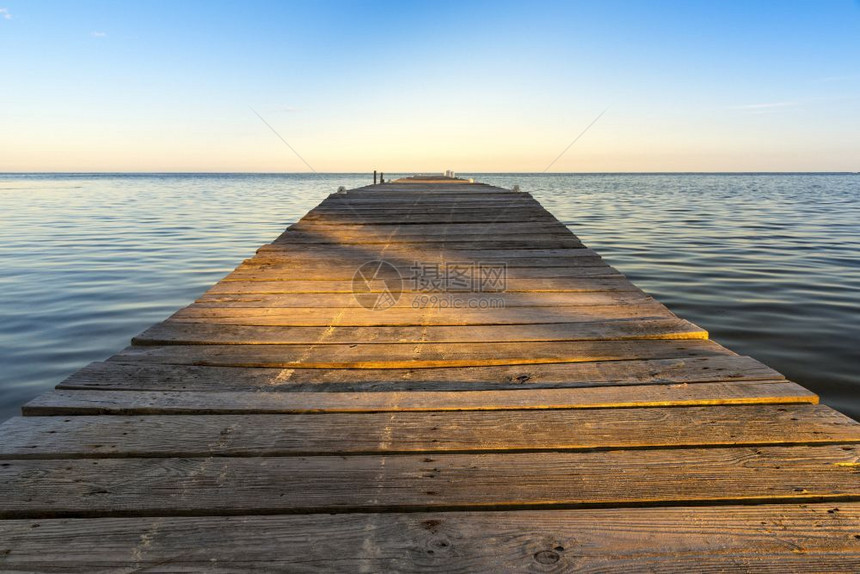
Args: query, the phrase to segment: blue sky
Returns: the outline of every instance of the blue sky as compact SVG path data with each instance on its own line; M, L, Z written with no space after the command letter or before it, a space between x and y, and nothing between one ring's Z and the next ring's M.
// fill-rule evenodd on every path
M256 110L318 171L541 171L605 108L607 113L552 167L552 171L860 171L860 4L857 0L706 2L684 1L502 2L161 2L0 0L0 94L0 171L307 171L306 167L250 109Z

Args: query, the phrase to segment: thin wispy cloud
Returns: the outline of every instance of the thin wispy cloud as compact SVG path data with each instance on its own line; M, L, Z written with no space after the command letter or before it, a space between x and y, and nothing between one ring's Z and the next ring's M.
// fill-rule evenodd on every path
M12 16L7 8L0 8L0 16L4 19L8 20L12 19Z
M747 104L735 106L731 106L730 109L753 111L770 111L778 109L794 107L798 106L799 102L772 102L768 103L763 103Z
M107 37L107 32L95 31L91 32L91 36L95 38L102 38Z

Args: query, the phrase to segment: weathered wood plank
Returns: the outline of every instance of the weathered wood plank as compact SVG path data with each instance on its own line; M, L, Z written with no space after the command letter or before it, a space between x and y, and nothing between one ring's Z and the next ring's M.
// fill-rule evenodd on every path
M316 207L320 209L336 209L348 207L370 208L375 206L383 209L387 206L405 209L412 207L430 206L456 208L487 204L542 206L531 195L513 193L479 194L471 194L467 192L459 196L455 194L447 194L446 196L430 195L402 194L399 200L393 193L385 197L375 196L360 197L349 193L340 195L334 194L323 199Z
M461 179L449 182L440 181L424 182L399 180L392 182L387 182L383 185L369 185L347 190L342 193L331 193L328 197L335 199L351 200L355 198L374 198L403 197L409 199L428 197L435 195L444 195L457 198L461 198L499 195L531 197L529 192L514 192L513 190L479 182L471 182Z
M328 197L316 206L315 210L325 211L332 210L346 210L355 209L366 210L411 209L417 211L425 208L438 209L472 209L487 206L503 208L508 207L537 207L541 205L533 197L517 195L512 195L508 197L500 196L491 199L485 196L474 196L458 198L450 197L418 197L399 199L392 197L387 197L383 199L365 198L350 198Z
M489 204L522 203L534 206L542 206L530 194L516 193L506 190L496 189L489 192L485 190L478 192L474 189L448 190L431 190L429 188L417 194L415 190L403 190L399 192L386 191L382 193L370 189L368 194L357 191L350 191L345 194L332 194L325 198L317 205L324 208L341 206L346 204L360 206L367 206L373 203L389 202L394 207L400 207L407 208L412 205L431 205L457 207L483 203Z
M360 236L337 237L331 234L324 235L320 234L309 235L290 232L273 241L270 245L277 247L286 245L295 246L303 245L312 246L344 246L356 248L380 248L385 245L417 249L431 247L449 249L471 250L507 248L528 249L584 248L578 240L558 235L552 236L538 236L486 234L461 235L445 234L434 235L414 234L402 234L390 237Z
M290 234L272 242L272 246L341 246L359 249L381 248L386 245L394 246L406 249L418 249L430 247L445 249L471 250L508 248L525 249L583 248L581 243L575 240L558 236L552 237L547 236L539 237L486 235L442 235L422 237L421 234L411 235L406 234L390 237L370 237L352 236L340 238L324 235Z
M427 187L421 190L403 188L399 189L387 189L378 186L349 190L345 193L331 193L322 200L321 205L332 205L342 203L357 204L364 205L374 203L384 204L390 202L395 205L404 204L412 204L419 205L427 203L462 204L477 202L511 202L516 201L538 203L530 193L516 192L502 188L482 188L472 187L456 189L445 189L443 185L438 189ZM386 188L391 184L386 183Z
M688 357L729 354L725 348L709 340L635 340L631 341L617 341L478 343L377 344L253 345L238 347L234 345L182 345L130 347L111 357L110 361L246 367L317 368L411 368L434 367L470 367L500 365L554 363Z
M420 248L406 248L395 246L374 249L370 248L357 248L353 246L325 246L313 247L285 244L280 245L266 244L257 249L258 253L265 254L250 261L266 261L274 267L284 266L291 261L315 260L320 257L329 260L347 259L352 257L363 258L369 256L383 256L387 259L402 259L409 260L418 257L424 260L437 260L446 259L452 261L475 260L473 259L507 261L534 258L551 260L557 258L574 261L602 261L599 255L591 249L581 247L571 248L513 248L459 249L455 248L432 246Z
M446 196L427 196L421 201L416 202L405 196L405 201L398 201L397 197L390 196L377 198L388 200L388 208L395 213L401 212L408 215L427 212L434 213L455 213L459 212L466 213L486 211L486 207L492 207L496 206L501 210L508 206L530 212L546 212L545 208L537 201L527 196L501 195L493 197L476 195L470 196L465 195L461 198L456 198L451 193ZM360 212L364 210L372 212L379 212L380 208L371 204L367 199L346 198L347 202L339 201L335 198L326 198L309 211L308 215L315 216L321 213L336 212ZM382 208L384 213L389 211Z
M859 458L854 444L819 446L707 448L538 453L365 456L266 457L144 458L52 460L10 460L0 463L0 487L6 494L0 518L205 515L386 511L403 511L617 506L680 505L691 503L747 503L851 501L860 498Z
M412 269L417 266L424 265L437 266L444 273L447 265L468 266L468 274L476 273L483 266L515 268L602 268L606 271L616 271L598 257L532 257L522 257L506 260L502 258L441 258L437 256L426 256L416 252L414 256L390 257L376 253L368 253L364 255L357 254L308 259L287 257L280 261L276 261L268 257L249 261L238 268L229 276L234 279L245 274L251 274L262 277L268 276L268 280L295 274L299 270L307 269L312 272L339 271L346 267L354 274L359 267L368 262L382 260L397 268L405 281L416 274Z
M524 206L534 208L542 208L541 204L530 195L506 193L473 193L465 192L458 192L426 194L417 195L412 193L404 193L369 194L362 196L355 194L348 194L344 196L329 196L316 206L322 209L377 208L383 209L387 206L393 209L407 209L411 208L415 211L419 211L424 207L433 207L441 209L466 209L484 205L489 206Z
M343 391L366 392L370 391L489 390L664 384L695 384L705 382L782 380L782 375L750 357L727 354L703 357L554 364L453 368L366 369L242 368L160 364L104 362L92 363L67 378L57 387L64 389L143 390L184 391Z
M335 200L367 202L365 201L390 201L394 203L412 203L418 201L429 202L434 201L451 203L471 200L490 201L504 201L522 198L526 201L534 198L528 193L517 193L500 188L488 188L480 189L475 187L455 189L442 186L437 189L425 188L420 190L394 186L388 189L377 186L350 190L341 194L330 194L324 201ZM386 183L385 188L392 184Z
M505 267L501 272L505 278L496 289L500 292L508 292L519 287L521 291L527 291L530 280L549 282L596 280L597 281L613 279L620 281L628 281L617 269L607 265L595 266L556 266L534 267L513 265ZM298 278L307 285L309 281L340 281L352 285L360 266L375 259L370 257L365 260L351 264L318 264L288 268L274 273L265 270L261 272L251 271L247 268L238 269L224 277L221 281L263 281L270 282L287 281L294 282ZM412 271L413 262L401 262L391 262L400 274L401 288L407 292L421 288L421 271ZM475 281L471 290L453 285L446 291L457 293L473 293L479 288L480 282ZM444 282L445 267L441 263L438 271ZM628 282L629 290L639 290ZM480 267L476 272L476 278L480 277ZM392 272L391 277L396 281L396 277ZM561 292L568 291L563 288Z
M615 291L641 291L622 276L594 277L585 277L521 278L508 276L505 285L505 293L576 292ZM289 279L285 278L275 281L221 281L208 290L209 294L220 293L355 293L351 275L349 279L337 280ZM413 282L406 280L402 286L404 292L423 292L413 287ZM448 286L447 293L472 293L471 289ZM371 285L368 292L382 292L383 286Z
M300 572L523 572L530 571L661 572L685 574L692 572L813 572L852 573L860 571L860 541L857 537L860 503L825 504L559 510L549 511L191 517L18 520L0 522L0 539L7 541L0 565L9 572L91 573L135 571L158 572L172 571L241 572L281 571Z
M553 215L544 210L532 208L518 209L509 211L486 209L475 209L464 212L454 209L443 212L425 214L419 209L394 213L389 217L386 212L357 214L351 212L319 214L308 213L300 220L314 223L318 225L336 225L347 223L352 225L362 223L383 223L408 225L414 223L430 224L435 223L441 224L452 223L469 223L478 224L482 223L527 222L542 222L546 223L558 221Z
M435 239L414 239L406 238L402 240L395 239L385 240L384 244L397 246L406 249L410 248L418 250L430 247L442 249L461 250L496 250L508 248L515 249L580 249L584 246L577 240L567 238L561 239L553 238L508 239L504 238L496 239L483 236L468 237L464 236L449 237L440 235ZM333 235L325 236L320 234L319 239L325 238L325 241L297 241L295 245L303 244L314 246L330 246L351 247L355 249L370 248L375 247L379 242L374 244L361 241L353 242L336 240ZM279 247L288 246L294 246L293 242L285 240L271 242L261 253L278 253Z
M171 318L174 322L270 326L334 326L483 325L521 325L561 323L602 323L621 320L676 319L675 315L660 303L653 301L625 305L621 304L556 307L524 307L504 308L502 299L496 300L491 293L475 297L473 306L465 296L458 305L452 303L450 307L433 304L431 296L418 308L393 307L378 309L361 307L339 308L302 308L236 307L193 304L174 313Z
M382 196L374 196L368 195L361 197L349 194L329 196L319 203L317 207L327 209L344 209L349 207L386 209L387 207L419 209L426 206L433 207L464 208L485 205L538 206L542 205L530 195L506 193L490 194L475 194L465 193L459 196L452 194L441 195L389 194Z
M360 215L352 215L347 213L339 215L331 214L316 216L305 216L301 221L311 222L320 226L326 225L330 226L364 224L387 224L408 225L418 223L423 224L478 223L536 222L550 223L558 220L547 212L535 210L523 213L518 209L514 211L495 213L490 210L481 210L474 213L459 213L455 211L447 214L443 213L436 214L410 213L389 216L384 214L374 215L370 214Z
M666 307L655 301L629 305L602 305L555 307L526 307L504 308L500 301L495 303L492 294L483 294L480 298L476 295L474 307L466 300L461 303L463 308L435 306L428 301L421 309L394 307L378 309L361 307L349 308L282 308L254 307L240 308L193 304L178 311L170 317L171 321L219 324L269 326L369 326L448 325L520 325L581 322L596 323L632 319L678 319ZM367 304L374 304L375 299L371 298Z
M362 234L369 233L394 232L399 233L421 233L430 236L440 233L452 232L457 233L489 232L506 233L545 233L549 232L575 236L571 230L561 222L556 219L555 221L535 222L513 222L497 223L489 222L467 223L442 223L412 224L401 227L395 227L389 223L369 224L365 225L357 224L339 226L336 230L327 228L310 221L298 221L290 225L288 229L296 231L303 231L325 233L331 233L335 232L339 234L358 233Z
M277 414L300 413L513 410L575 409L763 404L818 403L817 395L794 383L786 381L751 381L740 383L711 383L610 387L594 387L492 391L469 391L447 392L440 391L380 392L367 393L355 392L202 392L57 390L40 395L21 408L25 416L118 414L127 415L166 414Z
M401 230L409 233L428 232L432 235L443 230L470 233L474 230L481 230L490 229L497 230L501 233L518 233L530 228L537 233L564 233L575 236L572 231L557 219L532 222L501 222L487 221L467 222L459 221L445 222L415 223L404 226ZM346 223L336 229L340 233L393 230L392 223L379 222L363 225L356 223ZM306 219L299 219L289 224L288 229L296 231L313 230L328 232L336 230L330 228L325 228L325 224L314 220ZM425 205L416 205L415 210L422 210ZM379 213L386 213L383 209ZM491 207L487 209L496 210Z
M195 303L200 306L289 308L300 307L310 308L318 307L340 308L362 306L353 294L329 293L291 293L289 294L203 294ZM654 299L640 292L629 291L619 292L549 293L528 294L524 293L501 293L492 295L506 307L559 307L619 304L623 305L640 304ZM413 308L420 305L428 294L409 292L402 293L393 306Z
M499 225L490 222L480 223L411 224L407 226L401 226L383 223L377 224L344 224L334 228L307 221L299 221L289 226L276 242L295 234L300 237L332 238L337 241L354 237L386 237L413 236L423 238L431 241L435 238L449 236L479 235L488 242L496 238L505 239L524 236L529 237L555 239L560 238L578 238L560 221L548 222L507 222Z
M479 184L474 184L453 186L437 183L423 185L419 187L414 185L406 186L391 183L387 183L383 186L370 186L349 190L344 193L329 194L324 201L386 201L399 199L406 202L425 201L435 200L457 202L470 200L515 199L520 198L524 201L534 200L530 193L517 192L507 189Z
M391 216L392 219L404 219L408 220L417 215L423 216L446 217L453 215L460 216L474 216L497 215L512 210L526 217L552 215L536 202L490 202L483 204L475 203L470 205L462 204L445 203L416 205L391 205L387 208L378 208L356 205L343 206L327 205L322 204L306 213L303 219L312 221L333 219L337 220L355 218Z
M427 241L428 247L439 241L473 241L483 243L497 243L502 249L512 247L506 241L538 242L547 241L581 241L563 223L557 222L520 226L510 222L498 224L487 223L413 224L406 226L394 224L344 224L337 226L316 225L312 222L300 221L288 226L271 244L287 245L293 239L310 243L323 243L331 245L367 240L390 240L395 243Z
M712 446L860 443L860 424L825 406L806 404L574 410L440 412L372 413L355 414L227 415L23 417L11 419L0 426L0 459L61 458L253 456L306 456L336 454L551 451Z
M439 266L440 271L444 273L447 266L467 267L469 274L475 273L483 266L515 268L547 268L551 267L570 268L602 268L606 271L615 271L601 259L596 257L555 257L549 258L535 257L531 258L523 257L510 259L490 258L485 259L475 258L465 259L426 257L416 252L415 256L395 257L391 258L374 254L307 260L307 265L302 265L302 259L294 259L288 258L283 261L277 262L267 258L251 262L234 271L234 275L240 275L245 272L260 274L268 273L272 276L295 274L296 270L306 268L317 272L347 267L354 273L362 265L368 262L382 260L388 262L400 270L402 279L407 280L416 273L410 269L422 265Z
M460 210L479 209L485 206L490 206L502 208L526 207L536 209L542 209L541 204L531 197L519 195L511 195L507 197L498 197L492 198L477 196L459 198L447 197L407 198L401 201L391 197L380 200L369 198L365 199L328 197L316 206L312 212L347 211L352 209L361 210L398 210L419 211L424 209L441 210Z
M379 185L374 188L360 188L337 194L331 194L324 199L323 203L343 201L349 203L368 204L372 202L390 202L395 205L417 204L417 205L438 203L443 204L450 204L486 201L487 202L501 202L514 201L519 198L523 201L536 201L531 194L521 192L516 194L510 190L499 188L490 189L462 188L459 191L453 188L432 189L428 187L421 190L400 188L382 189ZM391 185L386 182L385 187Z
M476 339L484 342L545 341L633 340L646 339L708 339L708 332L682 319L648 319L598 323L564 323L521 325L496 325L377 327L267 327L235 325L213 325L206 323L187 323L168 321L156 324L132 339L133 345L208 344L292 344L383 343L451 343L455 342L470 343Z
M376 204L382 206L386 205L390 202L396 205L401 203L411 205L421 205L427 203L441 203L463 205L474 203L515 202L539 204L530 194L514 192L500 188L496 188L491 191L485 191L481 193L473 193L474 189L464 189L462 193L453 192L442 195L438 194L432 195L412 190L400 194L390 193L382 195L349 191L345 194L332 194L326 197L320 204L326 206L330 205L351 204L363 205Z

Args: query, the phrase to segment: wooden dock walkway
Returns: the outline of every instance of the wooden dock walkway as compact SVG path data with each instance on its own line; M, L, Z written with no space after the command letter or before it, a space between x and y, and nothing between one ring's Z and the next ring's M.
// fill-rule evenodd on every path
M381 184L332 195L189 306L136 337L131 346L103 362L91 364L23 408L23 415L0 425L0 572L461 571L860 571L860 424L821 404L815 395L753 359L730 351L641 291L580 241L528 194L460 180L424 178Z

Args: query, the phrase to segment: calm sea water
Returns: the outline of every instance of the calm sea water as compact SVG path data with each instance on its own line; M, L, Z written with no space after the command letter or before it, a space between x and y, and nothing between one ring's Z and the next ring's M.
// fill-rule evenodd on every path
M517 184L531 193L587 243L639 285L682 316L709 330L713 338L738 352L755 357L823 396L824 402L860 419L860 175L591 174L581 175L484 174L477 180L508 187ZM339 186L354 187L369 183L369 175L0 175L0 421L16 414L21 404L47 390L88 362L104 359L124 347L132 336L184 306Z

